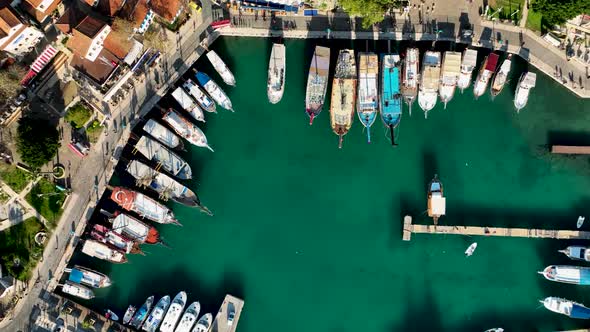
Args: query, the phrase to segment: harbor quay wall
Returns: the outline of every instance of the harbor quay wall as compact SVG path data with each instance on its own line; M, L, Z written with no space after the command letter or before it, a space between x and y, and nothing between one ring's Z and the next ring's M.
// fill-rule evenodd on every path
M475 23L471 23L464 16L454 17L450 16L432 17L424 23L417 24L402 20L388 19L372 29L362 29L360 21L349 17L276 17L274 23L269 19L263 20L259 18L254 21L251 15L233 15L231 19L232 25L218 30L222 36L272 37L308 39L355 39L378 40L441 41L458 43L516 54L581 98L590 98L590 77L586 66L576 61L569 61L563 52L529 30L512 25L477 19Z

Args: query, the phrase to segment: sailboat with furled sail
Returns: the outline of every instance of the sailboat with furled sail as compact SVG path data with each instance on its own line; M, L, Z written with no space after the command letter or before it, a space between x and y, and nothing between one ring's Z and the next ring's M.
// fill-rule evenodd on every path
M349 131L353 121L354 112L355 106L357 77L354 50L350 49L344 49L339 52L335 73L332 86L330 111L331 119L331 127L335 134L339 136L339 148L342 148L343 138Z
M316 46L310 66L306 89L306 112L310 118L310 125L312 125L314 118L319 115L322 110L327 90L329 76L330 54L330 49L326 47Z
M367 140L369 144L371 142L370 133L370 128L376 120L379 105L378 100L378 74L379 68L377 55L373 53L359 53L359 60L358 88L357 101L357 113L360 120L367 130Z
M443 60L441 76L439 93L445 109L448 102L453 98L459 77L460 73L461 57L461 53L448 51L443 54Z
M282 98L284 92L286 68L286 53L284 45L275 43L272 47L268 70L267 91L268 98L271 103L274 104L278 103Z
M409 48L407 51L403 66L402 73L402 85L401 92L403 96L409 107L409 114L411 117L411 111L413 102L416 98L418 92L419 72L419 50L416 48Z
M235 78L233 74L228 67L215 51L212 50L207 52L206 56L210 62L226 84L231 86L235 86L236 82Z
M382 68L381 73L382 82L381 83L381 117L385 125L389 128L392 145L396 146L394 131L401 121L402 111L402 97L400 89L400 57L396 54L386 54L382 56L381 63Z

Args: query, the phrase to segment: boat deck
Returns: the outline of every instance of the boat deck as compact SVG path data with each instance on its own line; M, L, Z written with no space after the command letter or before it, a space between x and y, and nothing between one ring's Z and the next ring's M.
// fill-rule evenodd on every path
M227 294L220 308L213 321L210 332L234 332L237 328L237 327L244 304L243 300L229 294ZM229 326L227 320L228 310L228 306L230 302L234 304L235 310L235 315L232 326Z
M412 233L425 234L443 234L458 235L481 236L495 236L514 237L537 238L547 238L567 240L576 239L590 239L590 232L570 230L551 230L537 229L515 228L486 227L472 226L451 226L412 224L412 216L404 216L403 241L410 241Z

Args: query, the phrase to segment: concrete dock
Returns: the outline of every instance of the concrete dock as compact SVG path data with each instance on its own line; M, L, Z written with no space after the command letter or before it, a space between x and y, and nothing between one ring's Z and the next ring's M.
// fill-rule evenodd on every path
M553 145L551 148L551 153L556 154L569 154L582 155L586 155L590 154L590 146L573 146L557 145Z
M513 237L536 238L547 238L568 240L575 239L590 239L590 232L570 230L550 230L538 229L516 228L485 227L471 226L451 226L412 224L412 216L404 216L403 241L411 241L411 233L434 234L446 234L457 235L480 236L496 236Z
M244 304L243 300L229 294L227 294L215 318L210 331L213 332L233 332L236 330ZM233 306L233 310L235 313L233 320L234 321L228 324L228 318L229 312L228 307Z

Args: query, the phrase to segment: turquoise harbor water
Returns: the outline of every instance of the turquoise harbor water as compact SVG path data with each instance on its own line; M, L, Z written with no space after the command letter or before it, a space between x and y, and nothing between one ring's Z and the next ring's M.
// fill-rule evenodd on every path
M571 262L556 250L577 242L535 239L483 238L431 235L414 235L411 242L401 242L403 215L414 215L414 222L431 223L426 217L426 185L437 172L446 188L447 214L439 223L574 229L578 215L588 215L590 172L588 157L569 158L547 154L547 143L590 144L588 132L590 102L579 99L544 75L540 75L527 107L517 116L512 103L515 83L527 64L518 59L513 67L511 86L492 102L488 93L475 102L471 89L456 94L445 111L439 102L426 121L416 102L411 118L405 108L399 131L397 148L392 148L380 119L373 125L373 143L369 145L357 117L341 151L337 147L337 137L331 132L327 105L311 127L304 111L304 91L309 62L315 43L332 47L332 71L338 48L352 47L365 51L366 41L285 40L287 51L286 92L280 104L270 106L266 97L266 74L271 44L270 39L222 38L212 45L237 76L237 88L222 86L231 96L236 114L222 110L216 115L208 115L204 129L215 152L190 147L182 156L190 160L196 178L189 184L216 215L209 218L196 210L169 203L185 227L158 226L170 248L159 246L144 247L148 256L131 255L129 264L110 265L79 256L73 259L110 274L115 285L96 292L98 297L86 304L98 310L110 308L122 314L128 304L140 305L148 295L173 295L186 289L190 301L200 300L204 311L216 312L226 292L246 299L238 328L240 332L281 331L285 332L398 331L479 331L500 326L509 331L546 331L589 326L585 321L575 321L540 308L539 299L558 295L590 305L590 288L551 283L535 273L547 265ZM221 80L204 57L196 65L221 84ZM480 244L473 257L465 259L463 252L474 240ZM368 42L369 50L381 52L388 50L385 42ZM439 43L435 48L448 51L452 45ZM122 172L116 182L126 180Z

